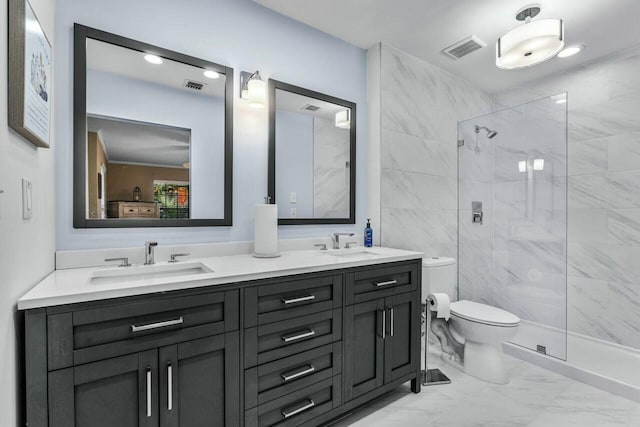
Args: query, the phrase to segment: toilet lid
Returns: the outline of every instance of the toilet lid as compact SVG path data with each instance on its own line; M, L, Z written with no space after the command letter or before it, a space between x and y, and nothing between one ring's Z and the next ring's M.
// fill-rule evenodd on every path
M517 326L521 320L517 316L507 311L491 306L470 301L463 300L461 301L453 302L450 308L452 316L479 323L498 326Z

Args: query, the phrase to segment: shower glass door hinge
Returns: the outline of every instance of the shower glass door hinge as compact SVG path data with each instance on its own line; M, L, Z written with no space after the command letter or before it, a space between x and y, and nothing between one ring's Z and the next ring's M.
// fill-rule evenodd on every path
M456 142L458 143L458 147L463 147L465 143L463 139L459 140Z
M537 346L537 352L541 353L546 355L547 354L546 350L546 346L538 345Z

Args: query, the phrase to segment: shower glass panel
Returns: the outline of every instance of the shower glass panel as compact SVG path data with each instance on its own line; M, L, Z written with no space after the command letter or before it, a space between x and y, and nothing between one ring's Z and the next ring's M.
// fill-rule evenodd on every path
M511 342L566 361L567 299L566 261L567 245L567 93L553 96L458 123L458 201L459 205L458 232L458 298L487 304L512 312L521 319L519 333Z

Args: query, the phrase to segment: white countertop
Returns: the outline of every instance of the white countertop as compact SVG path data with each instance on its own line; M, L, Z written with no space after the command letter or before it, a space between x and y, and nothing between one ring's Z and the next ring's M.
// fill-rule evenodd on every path
M18 300L18 309L22 310L75 303L201 287L307 273L324 271L422 258L422 253L381 247L365 248L357 247L352 249L347 249L322 251L318 250L284 251L281 257L268 259L256 258L249 254L191 259L185 259L175 265L164 262L149 266L136 265L125 268L115 266L70 269L54 271ZM161 277L143 278L139 277L134 280L103 284L91 282L95 276L104 276L130 273L134 275L138 273L146 273L155 274ZM199 274L181 275L173 274L163 277L162 271L169 268L177 268L181 266L200 266L213 271ZM348 254L347 258L335 256L333 254Z

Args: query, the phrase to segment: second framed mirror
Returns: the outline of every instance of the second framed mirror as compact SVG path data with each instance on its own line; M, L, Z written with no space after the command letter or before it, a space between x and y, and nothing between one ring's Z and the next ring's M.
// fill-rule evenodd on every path
M268 194L272 202L278 204L278 219L280 225L325 224L355 224L356 160L356 104L342 99L271 79L269 83L269 143Z

